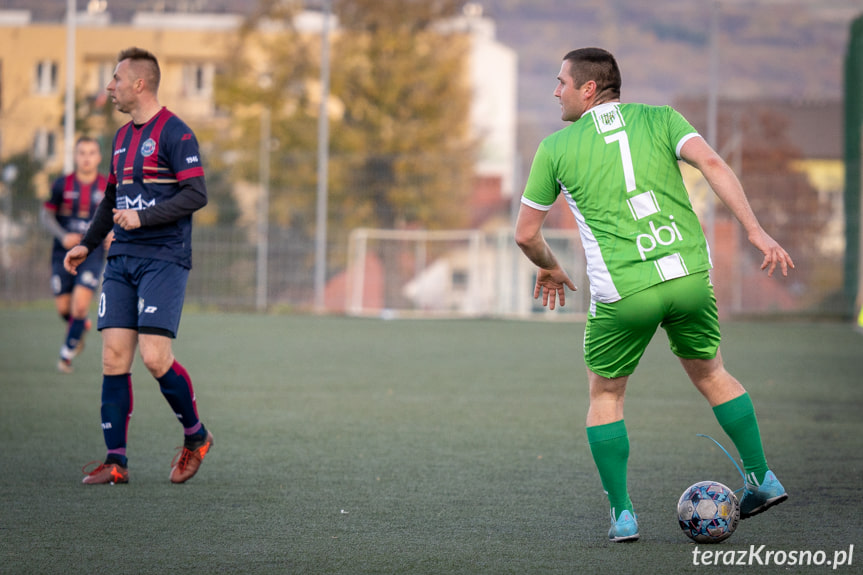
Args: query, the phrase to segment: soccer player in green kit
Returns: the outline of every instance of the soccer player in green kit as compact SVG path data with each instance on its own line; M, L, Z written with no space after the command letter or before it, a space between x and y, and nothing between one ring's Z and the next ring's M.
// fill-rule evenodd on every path
M711 264L707 243L682 181L678 160L683 160L700 170L710 185L743 226L750 242L765 255L761 267L771 276L778 265L783 275L795 265L789 255L760 225L734 172L681 115L671 108L620 102L621 74L613 55L597 47L574 50L564 57L554 95L560 100L562 119L572 124L542 140L536 153L522 199L516 227L516 242L538 269L534 295L550 308L565 304L565 288L576 289L542 236L542 223L559 193L563 195L576 219L585 253L592 300L584 335L584 355L588 373L590 402L586 421L588 442L611 507L610 541L636 541L639 537L637 520L627 489L629 442L623 416L625 386L659 325L667 331L671 349L700 393L708 400L720 425L736 446L746 470L745 490L741 502L741 518L748 518L787 499L787 492L767 465L752 401L740 382L725 370L719 349L720 335L716 303L709 275Z

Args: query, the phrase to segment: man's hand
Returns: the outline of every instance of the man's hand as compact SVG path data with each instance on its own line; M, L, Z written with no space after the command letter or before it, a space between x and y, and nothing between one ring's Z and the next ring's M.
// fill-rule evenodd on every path
M64 267L71 275L77 275L77 268L86 258L89 254L89 249L81 245L77 245L68 251L64 259Z
M757 232L749 236L749 241L762 252L764 258L760 268L762 270L767 269L768 277L772 276L777 265L779 265L783 276L787 276L789 267L794 269L794 264L789 254L769 235L761 228Z
M538 268L536 284L534 292L534 298L537 299L542 293L542 305L549 308L550 310L554 310L556 305L556 300L559 301L561 307L565 306L565 286L574 291L578 290L574 284L562 268L548 269Z
M119 210L115 208L113 211L113 222L125 230L133 230L141 227L141 224L139 216L136 210L127 209Z

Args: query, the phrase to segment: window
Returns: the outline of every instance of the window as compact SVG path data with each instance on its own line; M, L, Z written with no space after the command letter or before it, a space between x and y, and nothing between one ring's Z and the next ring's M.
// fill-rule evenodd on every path
M34 139L33 154L35 158L41 161L49 161L55 158L56 152L56 136L55 132L43 128L36 131Z
M111 61L96 63L96 74L95 72L96 84L94 87L94 93L98 95L104 93L107 86L112 80L115 67L115 63Z
M35 74L34 91L39 94L53 94L57 92L58 74L58 66L57 62L48 60L42 60L36 63Z
M194 63L190 64L186 64L183 69L183 90L185 95L193 97L204 97L208 98L212 96L213 89L214 65L209 63Z

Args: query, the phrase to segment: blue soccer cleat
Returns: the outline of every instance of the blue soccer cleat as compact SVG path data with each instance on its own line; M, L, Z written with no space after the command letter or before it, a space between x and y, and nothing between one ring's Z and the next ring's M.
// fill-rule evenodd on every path
M613 508L611 512L612 524L608 534L609 540L613 542L633 542L639 539L637 520L631 511L625 509L615 521L614 516L614 511Z
M741 519L746 519L763 512L771 507L776 505L786 500L788 496L785 489L772 471L768 471L760 485L746 481L743 496L740 502L740 515Z

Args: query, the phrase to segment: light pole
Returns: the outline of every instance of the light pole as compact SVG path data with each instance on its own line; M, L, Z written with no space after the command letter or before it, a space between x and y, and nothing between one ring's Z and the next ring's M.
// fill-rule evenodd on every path
M260 191L258 200L257 221L257 234L256 309L260 311L265 311L268 304L268 246L269 222L270 155L272 147L271 140L271 110L268 104L264 104L260 116L259 183ZM272 80L268 74L264 74L259 79L259 85L264 91L271 86Z
M67 0L67 20L66 27L67 31L66 60L65 116L64 121L64 173L71 173L74 168L74 157L75 109L75 78L76 56L76 25L77 11L76 0Z
M18 174L18 169L16 165L12 164L7 164L2 171L2 178L5 195L4 202L4 216L0 223L0 241L2 241L2 250L0 250L0 262L5 271L4 275L5 279L5 287L7 295L11 297L12 289L11 256L9 246L10 242L11 228L13 224L13 192L12 185L16 179Z
M331 0L324 0L324 7L321 38L321 97L318 122L318 161L317 184L315 253L314 291L315 295L314 306L316 311L321 312L325 310L325 302L324 295L326 272L327 214L329 127L327 104L329 96L330 61L329 54L329 33L331 6Z
M712 0L711 5L709 36L708 96L707 103L707 141L713 149L718 149L718 116L719 34L720 0ZM708 246L715 249L714 243L715 237L715 199L713 193L707 193L706 198L705 231Z

